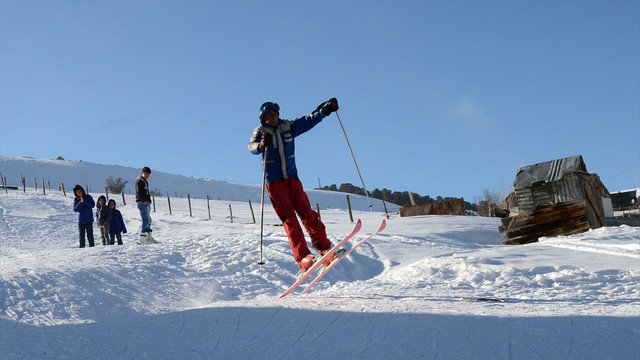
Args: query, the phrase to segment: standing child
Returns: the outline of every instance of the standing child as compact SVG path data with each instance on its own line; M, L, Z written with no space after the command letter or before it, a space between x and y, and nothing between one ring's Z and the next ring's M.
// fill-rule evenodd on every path
M80 248L85 248L85 234L88 239L90 248L94 246L93 225L93 219L92 208L96 205L93 199L88 193L87 195L81 185L76 185L73 190L75 196L73 208L78 214L78 220L79 236Z
M108 206L111 212L111 219L109 224L110 238L110 245L114 245L115 241L115 238L117 238L118 245L123 245L122 238L122 233L127 233L126 227L121 214L119 210L116 209L116 203L114 199L109 199Z
M109 225L111 217L111 212L106 203L106 197L102 194L98 199L96 207L96 215L101 234L102 240L102 245L109 245Z

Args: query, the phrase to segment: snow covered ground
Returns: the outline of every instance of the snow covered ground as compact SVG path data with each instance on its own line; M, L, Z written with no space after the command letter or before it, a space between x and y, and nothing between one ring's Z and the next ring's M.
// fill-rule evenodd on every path
M122 245L79 249L71 196L52 190L45 195L30 186L25 194L20 190L0 194L0 359L328 359L640 359L640 229L626 226L604 228L573 236L544 239L538 243L520 246L502 246L498 219L454 216L390 217L386 230L358 249L322 279L308 294L300 295L301 287L282 300L277 297L294 281L295 267L282 226L269 206L265 208L264 266L258 265L260 224L254 224L247 202L212 200L212 221L208 217L205 199L192 200L193 214L190 218L186 199L171 199L173 216L163 202L152 215L154 235L162 244L145 246L135 245L141 224L132 194L127 196L127 206L121 204L121 195L113 196L129 230ZM334 243L353 228L346 209L326 208L320 212ZM364 223L354 242L377 229L384 215L364 209L354 212ZM502 301L466 301L464 297L492 298ZM259 221L259 203L253 206ZM229 215L229 204L233 209L233 224Z

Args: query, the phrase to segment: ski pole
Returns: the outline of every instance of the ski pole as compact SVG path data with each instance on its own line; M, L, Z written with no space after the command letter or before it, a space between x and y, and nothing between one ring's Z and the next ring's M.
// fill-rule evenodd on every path
M266 181L266 164L268 149L268 147L265 147L263 162L263 171L262 186L261 205L261 209L260 232L260 260L258 264L262 266L266 263L263 260L263 238L264 216L264 205Z
M335 112L338 118L339 122L341 126L354 161L356 169L360 178L369 205L370 211L373 211L372 205L370 200L369 197L368 192L366 189L366 187L358 165L351 145L344 126L339 115L338 111L336 110Z

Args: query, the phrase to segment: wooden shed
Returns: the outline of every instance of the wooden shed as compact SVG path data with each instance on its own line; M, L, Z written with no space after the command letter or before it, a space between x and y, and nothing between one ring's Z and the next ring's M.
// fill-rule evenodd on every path
M463 197L458 199L451 199L439 202L422 205L417 205L402 207L400 210L400 217L427 215L465 215L464 201Z
M512 216L502 219L502 225L499 231L504 233L504 244L523 244L535 242L541 237L575 234L607 225L603 204L603 198L610 198L609 192L602 183L598 175L588 173L582 157L579 155L528 166L518 169L514 183L514 197L517 208L510 209Z

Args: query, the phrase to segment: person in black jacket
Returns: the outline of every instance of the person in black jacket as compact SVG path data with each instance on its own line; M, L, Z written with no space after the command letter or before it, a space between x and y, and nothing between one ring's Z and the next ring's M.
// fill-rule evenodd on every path
M142 226L139 244L143 245L156 242L151 235L151 224L152 220L150 215L151 209L151 195L149 189L149 184L147 180L149 179L151 173L151 169L145 166L142 170L141 175L136 179L135 184L136 192L135 196L137 205L141 215L142 221Z
M111 211L106 203L106 197L102 194L98 199L96 206L96 216L101 234L102 245L109 245L109 226L111 218Z

